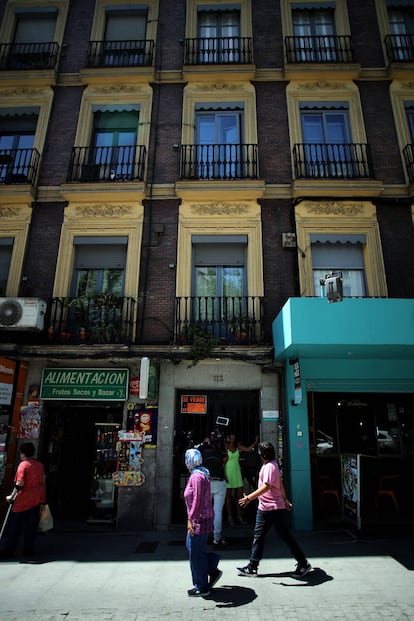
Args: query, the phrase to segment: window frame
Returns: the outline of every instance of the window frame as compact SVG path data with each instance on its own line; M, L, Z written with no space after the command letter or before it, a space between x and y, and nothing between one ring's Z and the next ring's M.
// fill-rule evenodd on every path
M400 155L404 172L406 184L410 185L409 177L403 155L404 148L409 144L414 145L414 137L411 133L409 122L406 111L406 104L408 103L414 106L414 89L411 83L403 82L394 79L390 86L390 91L391 103L394 115L395 124L400 151Z
M306 200L295 206L295 213L297 232L297 243L299 255L299 270L300 292L301 297L315 297L313 278L313 264L311 250L311 235L328 234L358 235L365 234L366 242L363 246L363 258L365 270L366 297L387 297L387 291L384 262L382 252L381 241L375 206L370 201L354 201L351 199L343 201L318 201Z
M14 39L14 35L16 26L16 9L22 9L30 13L30 9L43 8L48 8L49 3L45 1L35 0L28 2L24 2L21 0L9 0L6 7L3 20L0 29L0 40L5 43L12 43ZM54 0L52 5L58 9L56 20L54 37L53 42L57 42L61 48L63 39L69 7L69 0Z
M198 7L203 6L211 6L212 9L217 8L218 13L224 4L219 0L187 0L186 15L186 25L185 38L199 38L198 21ZM233 1L229 0L229 2L226 2L226 6L233 5L239 10L240 18L239 26L240 30L239 37L252 37L251 1L252 0L245 0Z
M119 6L119 9L128 11L130 9L125 9L125 0L96 0L95 6L95 10L90 38L91 41L105 41L106 23L106 9L109 5L112 9ZM146 32L146 40L151 40L156 41L157 28L158 24L158 0L147 0L141 3L137 2L132 5L133 6L145 8L147 9Z
M346 0L335 0L334 16L335 36L347 36L351 35L351 31ZM298 0L281 0L280 4L281 6L282 27L284 36L294 36L293 21L293 5L298 4ZM309 4L309 10L316 6L320 7L324 4L332 6L333 2L328 0L317 2L314 0L301 0L300 5Z

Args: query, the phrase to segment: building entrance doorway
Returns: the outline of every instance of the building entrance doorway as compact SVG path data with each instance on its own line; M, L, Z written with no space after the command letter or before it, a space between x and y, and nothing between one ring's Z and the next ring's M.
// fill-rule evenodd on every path
M188 389L177 391L175 419L173 467L173 488L172 519L173 523L182 522L185 518L185 510L183 498L183 492L188 474L184 462L185 450L201 443L206 435L213 430L218 430L224 442L226 436L230 431L236 434L237 439L244 445L250 445L256 436L260 434L260 403L258 391L208 391ZM199 406L195 408L189 408L185 405L188 401L188 396L203 397L198 401ZM198 409L197 413L187 410Z

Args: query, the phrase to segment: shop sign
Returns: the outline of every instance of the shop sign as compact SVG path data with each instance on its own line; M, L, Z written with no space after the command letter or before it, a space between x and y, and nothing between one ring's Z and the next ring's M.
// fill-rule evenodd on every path
M181 413L188 413L207 414L207 395L181 395Z
M83 400L106 401L117 401L126 400L128 395L129 369L109 369L101 368L97 369L85 368L43 368L40 398L44 400Z
M13 388L15 373L16 366L16 362L5 358L0 358L0 405L10 405L12 400Z

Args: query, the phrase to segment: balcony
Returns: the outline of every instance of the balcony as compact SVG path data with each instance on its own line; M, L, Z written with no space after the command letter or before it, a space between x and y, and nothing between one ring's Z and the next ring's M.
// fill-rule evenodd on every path
M88 46L87 65L89 68L94 67L127 67L150 66L153 64L154 49L154 41L150 40L122 40L118 41L91 41Z
M134 145L130 146L110 147L73 147L67 182L115 182L142 181L144 177L145 167L146 150L145 146L139 145Z
M224 180L247 179L258 179L258 162L257 145L251 144L218 144L204 145L196 144L194 145L181 145L180 179L191 180Z
M5 185L28 184L35 185L38 173L40 162L40 153L35 149L0 149L0 185Z
M295 178L336 179L358 179L373 178L373 172L368 144L354 143L333 144L323 143L302 143L294 145L293 150L294 173Z
M403 150L403 155L406 167L407 173L410 183L414 183L414 151L413 144L407 144Z
M285 50L287 63L351 63L355 61L351 36L341 36L325 35L323 36L289 36L285 37Z
M185 40L185 47L184 64L189 65L212 65L223 64L227 65L232 64L253 64L253 42L251 37L210 37L208 38L189 38Z
M251 345L263 343L264 338L263 325L263 298L258 296L236 296L232 297L204 296L186 296L176 298L175 325L174 340L175 344L192 344L194 335L201 331L215 339L221 344L240 345Z
M41 70L54 69L56 66L60 49L58 44L54 42L47 42L43 43L18 43L0 44L0 69L13 71L18 70Z
M385 45L388 59L390 63L399 63L414 62L414 34L400 34L398 35L389 35L385 37Z
M101 293L90 297L86 296L78 297L58 297L52 298L48 306L48 311L46 319L47 340L53 344L76 344L80 343L91 344L117 343L126 344L131 343L134 337L136 300L130 297L118 297L108 293Z

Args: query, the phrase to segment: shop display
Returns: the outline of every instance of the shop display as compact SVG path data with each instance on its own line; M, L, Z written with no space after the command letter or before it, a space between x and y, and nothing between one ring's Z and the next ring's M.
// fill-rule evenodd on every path
M95 510L92 516L87 521L91 523L96 522L111 522L114 520L116 500L116 490L113 479L113 474L116 470L117 460L117 452L118 432L121 425L113 423L95 423L95 436L96 446L95 450L94 475L92 485L92 494L91 499L95 504Z

